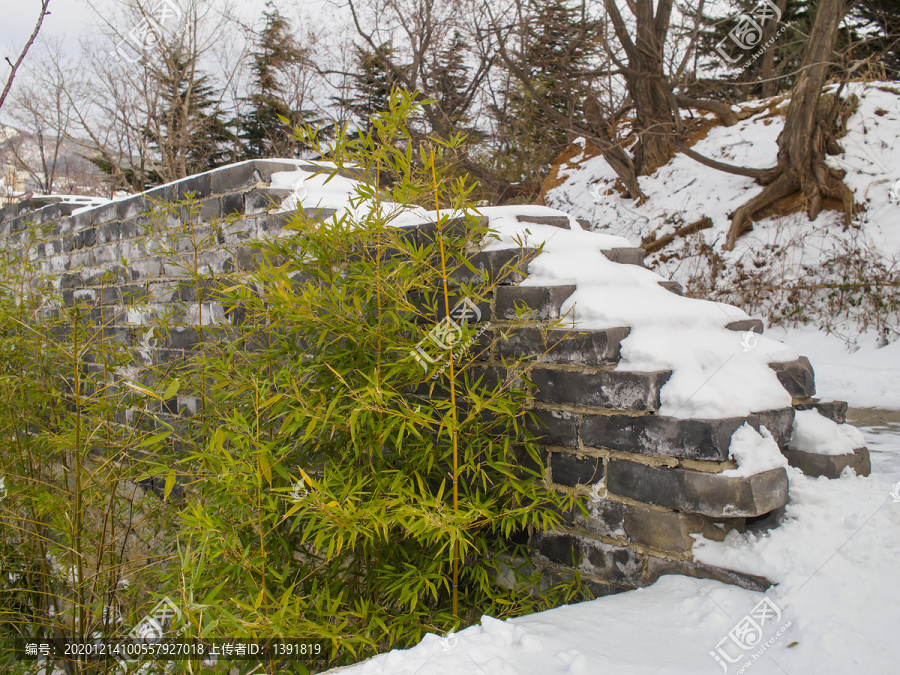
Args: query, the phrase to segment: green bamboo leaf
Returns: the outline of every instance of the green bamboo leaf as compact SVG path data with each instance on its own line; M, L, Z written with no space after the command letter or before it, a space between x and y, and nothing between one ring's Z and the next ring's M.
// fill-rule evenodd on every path
M167 500L175 484L175 472L173 468L169 472L166 478L164 486L164 500Z
M271 485L272 479L271 465L266 451L264 450L258 454L258 462L260 471L265 478L268 484Z
M169 385L161 397L165 400L170 399L176 395L180 388L180 380L176 378Z

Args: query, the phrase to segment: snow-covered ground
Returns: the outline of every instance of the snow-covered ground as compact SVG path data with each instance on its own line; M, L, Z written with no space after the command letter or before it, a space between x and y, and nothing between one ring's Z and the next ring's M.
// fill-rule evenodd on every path
M836 480L810 479L789 468L791 501L780 527L762 534L731 534L724 542L698 541L694 549L697 560L770 578L778 584L763 594L707 580L668 575L650 587L506 621L484 617L481 623L451 636L430 635L412 649L387 653L340 671L342 675L585 675L604 672L625 675L745 673L784 675L895 672L900 661L900 642L896 637L900 615L900 412L900 391L900 348L896 343L879 349L875 336L862 336L853 354L840 339L811 329L772 329L766 332L809 357L816 370L818 394L824 399L849 400L850 418L860 426L872 455L873 476L863 478L850 474Z
M766 330L766 335L791 346L799 353L808 357L814 369L818 397L828 400L847 400L853 408L874 408L900 411L900 340L882 347L878 346L877 335L865 334L858 337L854 345L848 346L843 340L813 328L788 328L774 327Z
M765 333L811 359L816 375L818 397L849 401L848 419L859 427L871 452L873 475L860 478L848 472L838 480L810 479L789 468L791 500L779 528L760 533L732 533L722 542L699 540L693 549L697 560L771 578L777 584L764 594L705 580L668 575L650 587L506 621L489 618L452 636L430 635L410 650L389 652L341 671L341 675L548 675L610 673L625 675L744 673L783 675L895 672L900 664L900 573L900 351L900 342L879 346L878 335L863 332L849 349L845 341L812 328L773 328ZM652 198L640 207L607 192L615 178L601 157L586 160L547 198L550 205L607 226L598 231L637 240L653 231L658 237L707 215L714 225L699 235L719 252L728 224L728 213L761 189L748 179L719 173L679 155L653 176L641 178L641 186ZM829 160L847 171L847 183L867 209L858 230L873 249L889 259L900 251L900 201L890 191L896 179L895 140L900 130L900 110L895 93L853 84L862 104L850 121L842 157ZM836 213L824 213L812 224L804 214L762 220L726 259L730 264L781 249L779 279L795 280L848 236ZM752 166L771 166L783 119L764 112L731 128L717 127L694 148L717 160ZM692 271L658 259L656 268L686 283Z
M845 180L859 206L849 228L842 213L824 210L814 222L804 212L767 216L754 223L752 231L739 238L733 252L723 250L732 212L763 190L753 179L717 171L680 154L638 183L649 199L640 205L615 191L616 175L604 159L593 149L582 150L560 165L544 198L546 204L590 221L595 231L627 237L635 243L660 238L706 217L712 226L693 234L681 236L646 258L650 268L681 283L689 293L740 304L746 311L773 319L802 316L852 339L862 320L877 324L870 311L879 304L851 302L845 290L838 300L852 316L849 321L835 321L829 310L836 297L824 292L795 295L784 289L826 283L871 283L876 276L889 283L877 287L885 296L895 295L900 259L900 149L900 98L893 83L850 83L840 95L859 97L859 106L847 121L847 134L838 141L844 152L828 158L829 164L846 172ZM692 148L701 154L727 164L759 168L774 167L786 100L742 102L743 111L757 111L729 128L718 124L712 116L694 113L714 125ZM895 337L899 329L896 313L879 319L891 327L885 331Z

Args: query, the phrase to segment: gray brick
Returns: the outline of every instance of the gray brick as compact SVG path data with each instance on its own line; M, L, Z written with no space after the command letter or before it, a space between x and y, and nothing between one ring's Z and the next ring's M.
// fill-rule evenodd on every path
M596 501L587 501L585 505L588 514L586 517L576 510L575 523L598 535L622 538L626 538L625 525L625 517L626 507L624 503L607 499Z
M643 565L640 554L632 549L622 546L617 546L586 538L582 538L579 543L583 554L580 569L590 574L613 581L630 583L636 585L642 585Z
M152 207L143 195L137 195L117 202L117 219L124 220L137 217L147 211Z
M511 320L517 318L517 307L524 307L528 309L521 317L523 319L552 320L560 318L561 307L568 298L577 288L573 285L543 287L535 286L500 286L495 289L497 318Z
M578 431L582 415L564 411L532 410L525 420L525 427L539 438L542 444L571 447L578 447Z
M745 423L750 423L754 428L759 429L759 420L753 418L695 419L684 419L655 415L648 415L637 417L622 415L586 415L582 427L581 435L584 445L620 451L694 459L724 461L728 459L732 433Z
M657 282L660 286L679 296L683 296L683 288L679 282L671 280Z
M271 210L280 206L281 202L293 193L291 190L266 188L257 188L252 190L244 195L244 213L247 215L253 215Z
M91 211L92 215L92 224L96 225L118 219L118 205L115 201L111 203L99 206Z
M188 198L188 194L193 193L193 198L197 200L203 199L211 194L211 173L207 172L178 181L176 185L176 200L184 200Z
M858 476L867 476L871 474L871 463L869 451L864 447L857 449L850 453L838 455L829 455L810 453L793 450L782 451L790 465L798 468L806 475L812 477L824 476L830 479L838 478L846 466L852 468Z
M572 566L576 564L581 554L581 547L576 537L570 534L554 533L537 533L531 537L530 545L549 560L563 565Z
M611 371L603 371L596 373L585 373L573 371L536 368L530 372L530 378L537 388L534 397L538 401L560 404L568 404L613 409L641 411L653 411L658 409L660 404L660 390L671 375L670 371L645 372Z
M725 327L730 330L734 331L743 332L751 331L761 335L764 331L764 325L762 321L758 319L748 319L746 320L740 320L727 323Z
M511 359L540 355L540 360L545 363L594 366L611 365L619 362L621 341L630 333L630 328L615 328L604 330L585 330L543 329L530 327L509 331L507 339L501 339L498 343L499 354L502 358Z
M812 409L816 410L823 416L839 424L846 424L846 416L848 405L846 401L830 401L826 402L821 402L799 403L794 405L794 409L800 411Z
M518 222L531 223L551 226L566 230L570 229L570 224L568 216L541 216L517 215L516 218Z
M450 273L450 277L455 283L464 284L497 283L504 284L517 284L524 280L528 262L537 254L537 249L521 248L505 249L482 251L468 257L468 261L474 271L467 266L462 266Z
M807 357L803 356L794 361L769 363L769 367L775 371L779 380L784 388L795 398L811 397L815 395L815 387L814 372Z
M212 193L219 193L243 190L263 183L267 184L271 182L271 177L275 172L294 171L298 168L296 164L267 160L256 160L213 170L210 174Z
M640 248L614 248L616 249L602 250L601 253L611 261L622 264L627 264L645 267L644 261L645 253L644 249Z
M585 456L580 457L573 453L561 452L550 452L551 481L557 484L572 487L579 485L590 485L602 480L604 473L603 460L597 457Z
M781 467L747 477L733 477L679 468L654 467L623 460L610 460L607 470L607 487L611 493L675 510L702 514L717 518L754 517L764 514L785 505L788 499L788 484L786 472Z
M789 446L792 434L794 417L794 410L791 408L785 408L753 413L754 417L758 418L761 424L767 428L772 434L780 449L783 451Z
M757 592L763 592L775 584L764 577L716 567L698 562L666 559L648 555L647 562L647 572L650 584L654 582L664 575L675 574L703 579L711 579Z

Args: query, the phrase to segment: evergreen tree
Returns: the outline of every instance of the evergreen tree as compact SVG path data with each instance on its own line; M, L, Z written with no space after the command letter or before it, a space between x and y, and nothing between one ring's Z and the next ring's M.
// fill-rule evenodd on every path
M296 124L320 122L315 112L306 110L293 110L286 100L283 79L287 70L303 65L307 59L307 51L298 45L291 32L290 24L272 4L270 0L264 13L265 24L252 55L253 86L252 93L245 100L251 104L251 110L238 124L244 157L248 159L268 157L294 157L299 153L301 146L292 136L292 130ZM289 119L289 125L285 125L281 118Z
M436 100L435 108L448 132L463 131L469 137L475 130L469 127L471 120L468 109L470 102L467 91L470 84L469 68L465 63L465 39L459 31L454 31L452 38L444 48L437 53L427 78L427 98Z
M160 153L162 164L178 177L182 177L205 171L230 162L233 158L230 149L233 139L219 102L216 98L208 74L203 74L185 58L176 55L170 59L170 66L160 77L162 103L157 111L158 123L148 130L147 135L152 147Z
M521 41L520 67L527 72L537 91L548 105L569 119L576 121L584 118L584 103L590 91L587 85L587 72L598 54L597 26L584 16L580 7L565 0L552 0L545 2L530 0ZM502 106L494 106L493 111L499 129L501 162L514 179L533 175L548 164L570 141L568 130L563 129L536 104L531 94L511 76Z
M395 87L402 86L397 74L391 64L394 60L396 51L389 41L378 46L375 50L367 50L356 46L356 64L358 72L352 75L354 84L355 94L352 98L337 98L336 102L352 113L363 127L367 128L371 116L388 111L391 93ZM399 68L405 69L406 65Z

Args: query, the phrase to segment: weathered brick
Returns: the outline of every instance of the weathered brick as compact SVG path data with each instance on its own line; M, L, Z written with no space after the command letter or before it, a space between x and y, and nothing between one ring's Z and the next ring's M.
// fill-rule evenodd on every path
M758 334L762 334L764 330L764 325L762 321L758 319L747 319L743 320L733 321L726 324L726 328L733 331L744 332L751 331Z
M606 499L595 501L589 500L584 504L588 513L586 517L576 510L575 523L596 534L611 537L625 538L625 511L627 506L622 502Z
M578 447L578 430L580 423L581 415L565 411L532 410L525 420L525 425L527 429L539 437L541 444L574 447Z
M282 201L294 193L290 190L267 188L257 188L252 190L244 195L244 214L249 215L253 215L271 210L275 208L279 208Z
M683 288L679 282L671 280L657 282L659 285L669 291L676 294L676 295L683 296Z
M864 447L855 450L851 453L835 455L816 454L787 449L782 451L790 465L798 468L806 475L812 477L824 476L830 479L838 478L846 467L852 468L858 476L867 476L871 474L871 463L869 451Z
M449 274L450 278L458 284L475 284L484 283L517 284L524 280L528 262L533 259L538 250L527 248L510 248L504 249L482 251L468 257L468 262L474 270L466 266L459 267Z
M660 390L671 375L671 371L641 372L618 371L614 370L594 373L536 368L530 372L530 378L538 389L533 396L539 401L560 404L568 404L613 409L641 411L649 411L658 410L660 403Z
M222 196L221 199L221 216L224 218L235 215L239 215L243 214L244 206L243 193L230 193Z
M96 225L118 219L118 206L116 202L110 202L112 203L102 205L91 210L92 216L92 224Z
M614 581L640 585L643 574L643 566L641 555L632 549L622 546L617 546L586 538L581 538L579 543L583 554L580 569L585 572L596 576Z
M580 556L581 550L575 535L547 532L549 533L537 533L531 537L530 545L542 555L551 561L565 565L572 566L578 562L576 556Z
M800 411L812 409L816 410L823 416L839 424L846 424L846 416L848 405L846 401L830 401L826 402L821 402L799 403L794 405L794 409Z
M571 364L591 366L611 365L619 362L621 341L630 333L630 328L615 328L603 330L586 330L542 329L534 327L515 329L507 334L507 339L501 339L498 344L499 355L503 358L516 359L529 356L540 356L541 362L557 364Z
M625 509L624 527L628 540L653 548L680 553L690 551L694 541L693 534L701 534L710 539L721 540L730 529L743 530L744 519L736 518L725 521L725 527L720 528L710 519L703 515L653 509L639 504L628 504Z
M176 200L186 200L191 193L196 201L209 196L211 193L211 173L207 172L178 181L176 185Z
M576 288L573 284L562 286L500 286L495 289L496 301L496 309L498 318L511 320L517 318L517 308L527 308L520 318L524 319L551 320L560 318L561 307Z
M117 219L124 220L136 217L149 210L151 206L143 195L137 195L117 202Z
M586 415L582 427L582 440L585 445L620 451L707 460L728 460L732 434L746 422L758 430L759 421L753 418L693 419L684 419L655 415L647 415L638 417L623 415Z
M796 398L810 397L815 395L815 387L814 372L807 357L803 356L794 361L769 363L769 367L775 371L779 380L786 391Z
M756 592L764 592L774 584L764 577L712 566L698 562L679 560L671 560L648 555L647 560L647 572L649 579L649 584L655 582L659 577L670 574L676 574L696 578L716 580L727 584L734 585Z
M644 249L640 248L614 248L616 249L602 250L601 253L611 261L622 264L628 264L645 267L644 261L645 253Z
M607 470L607 487L611 493L675 510L704 514L716 518L753 517L767 513L786 504L788 499L788 484L786 472L781 468L773 469L746 477L728 476L678 468L654 467L623 460L610 460Z
M448 316L447 308L448 304L453 318L458 324L464 319L466 323L474 324L491 320L491 309L489 296L476 303L477 312L468 304L458 305L466 298L458 288L448 291L448 302L444 297L443 291L439 289L431 291L416 291L410 293L410 300L414 305L417 312L416 319L418 323L433 324ZM456 316L453 316L453 309L456 309Z
M772 433L774 439L782 451L789 446L793 430L794 410L791 408L785 408L766 411L757 412L752 415L761 421L759 422L764 426Z
M517 222L531 223L551 226L566 230L570 229L570 224L568 216L544 216L516 215Z
M579 485L589 485L602 480L604 472L602 458L587 456L579 456L573 453L555 451L550 453L551 481L557 484L572 487Z

